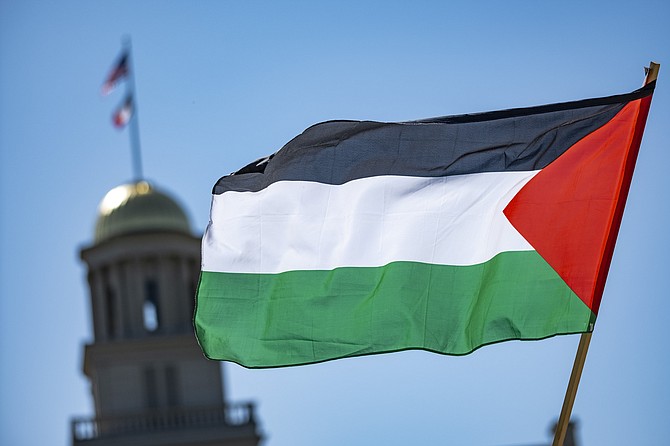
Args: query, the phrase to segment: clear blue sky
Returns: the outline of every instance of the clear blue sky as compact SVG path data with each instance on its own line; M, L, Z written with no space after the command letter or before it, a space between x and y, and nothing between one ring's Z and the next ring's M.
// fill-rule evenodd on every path
M651 59L661 63L660 75L602 305L575 406L583 445L660 445L670 439L670 347L668 342L670 190L670 4L667 0L530 2L512 1L313 2L125 1L116 2L0 0L0 445L69 445L69 417L94 414L88 384L81 371L82 345L92 338L85 273L77 251L91 242L98 203L109 189L132 178L128 134L111 127L110 114L122 99L121 90L103 99L98 91L120 49L121 35L132 34L140 112L141 139L146 177L178 196L190 214L195 232L202 232L207 222L211 187L219 177L276 150L310 124L329 119L404 120L526 106L628 92L642 85L644 67ZM558 417L578 340L576 335L535 342L511 342L483 348L466 357L447 357L421 352L404 352L287 369L255 371L225 364L226 386L230 400L255 399L269 446L450 444L490 446L549 442L548 426Z

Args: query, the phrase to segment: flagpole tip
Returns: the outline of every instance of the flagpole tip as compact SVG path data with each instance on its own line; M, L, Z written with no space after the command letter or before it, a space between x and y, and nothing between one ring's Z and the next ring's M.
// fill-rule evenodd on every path
M657 80L658 74L660 68L660 64L651 61L649 65L649 67L645 67L645 74L646 76L645 81L645 85Z

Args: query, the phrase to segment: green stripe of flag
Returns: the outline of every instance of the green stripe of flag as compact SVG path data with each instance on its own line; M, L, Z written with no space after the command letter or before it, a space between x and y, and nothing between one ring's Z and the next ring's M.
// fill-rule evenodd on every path
M276 274L263 274L202 272L198 294L198 304L195 318L199 341L210 358L231 360L247 367L283 366L318 362L338 358L410 349L423 349L440 353L458 355L469 353L483 345L511 339L539 339L558 334L586 332L595 316L544 260L534 251L502 252L488 262L472 266L454 266L407 262L396 262L380 267L344 267L329 271L293 271Z

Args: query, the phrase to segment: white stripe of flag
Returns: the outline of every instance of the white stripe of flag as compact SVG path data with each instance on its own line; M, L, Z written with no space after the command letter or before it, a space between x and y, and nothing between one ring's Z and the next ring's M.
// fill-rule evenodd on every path
M486 262L501 252L534 250L529 243L515 230L503 214L503 210L512 198L538 171L482 173L444 177L427 177L381 176L354 180L342 185L331 185L301 181L285 181L274 183L260 192L228 192L213 196L210 222L203 239L202 271L249 273L276 273L294 270L329 270L339 267L382 266L394 261L410 261L448 265L471 265Z

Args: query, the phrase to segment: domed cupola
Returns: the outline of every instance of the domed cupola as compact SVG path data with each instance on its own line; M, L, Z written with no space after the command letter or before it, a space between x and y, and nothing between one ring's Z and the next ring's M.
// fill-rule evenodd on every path
M152 232L165 231L191 234L190 224L184 210L174 199L145 181L141 181L134 183L124 184L114 188L107 193L99 205L99 215L96 223L94 240L96 244L117 236L145 232Z
M175 199L144 181L121 185L109 191L100 203L93 244L81 248L80 257L86 263L93 334L93 339L84 349L84 372L90 381L95 407L95 418L72 421L73 446L112 445L169 445L173 446L216 445L258 446L261 436L257 434L252 404L231 407L226 403L219 362L205 360L193 332L195 294L200 272L201 238L193 234L184 209Z

